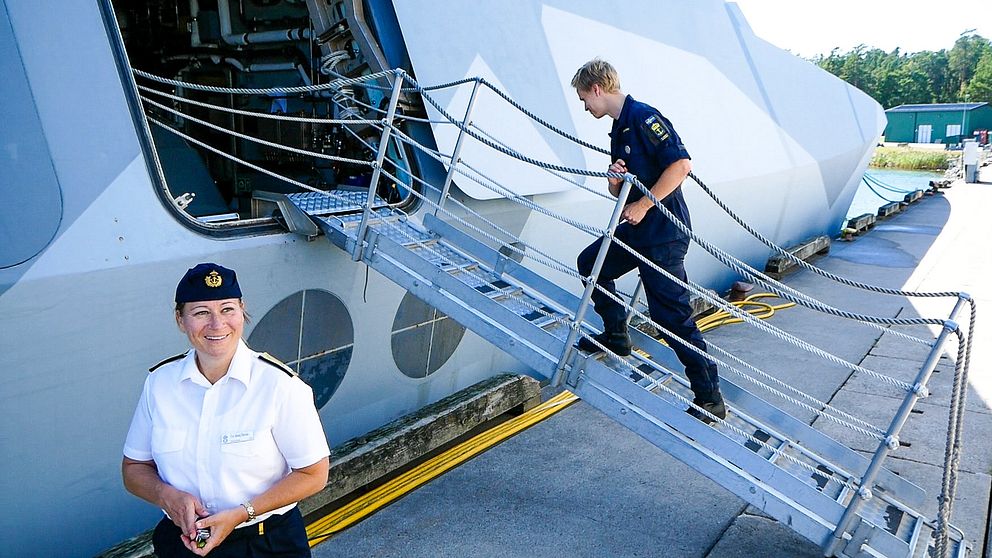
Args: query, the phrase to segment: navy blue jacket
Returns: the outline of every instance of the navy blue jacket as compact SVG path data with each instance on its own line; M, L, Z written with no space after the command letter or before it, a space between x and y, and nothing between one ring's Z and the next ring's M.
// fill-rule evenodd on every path
M610 133L612 162L623 158L629 172L636 176L649 190L669 165L681 159L691 159L670 121L649 105L637 101L628 94L618 118L614 123ZM617 235L631 246L654 246L674 241L687 239L688 235L682 232L656 208L652 207L636 227L626 222L618 227ZM680 186L660 202L691 229L689 213ZM626 203L633 203L645 196L638 187L632 186Z

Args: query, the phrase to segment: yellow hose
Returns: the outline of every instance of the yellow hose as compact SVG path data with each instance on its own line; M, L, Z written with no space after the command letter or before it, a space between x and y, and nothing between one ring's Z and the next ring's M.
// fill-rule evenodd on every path
M531 426L550 417L578 400L574 394L565 391L525 413L504 422L432 458L374 489L354 499L307 526L307 534L312 547L395 501L411 491ZM778 298L773 293L758 293L731 304L760 319L768 319L778 310L795 306L792 302L775 305L757 301L763 298ZM720 326L744 321L724 311L718 311L696 321L700 331L708 331Z
M796 305L792 302L775 305L757 301L763 298L779 298L773 293L758 293L749 296L740 301L730 303L759 319L766 319L772 316L776 310L785 309ZM728 312L721 310L697 320L697 325L702 332L708 331L718 326L736 323L741 323L743 319L734 317Z

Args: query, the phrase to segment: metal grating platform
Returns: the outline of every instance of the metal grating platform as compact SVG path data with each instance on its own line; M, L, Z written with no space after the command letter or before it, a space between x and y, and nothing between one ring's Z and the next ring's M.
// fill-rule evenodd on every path
M336 190L328 192L334 195L327 195L315 192L307 192L288 194L287 197L302 210L313 216L361 211L367 201L368 193L361 191L341 191ZM376 195L373 202L373 208L387 207L387 203Z

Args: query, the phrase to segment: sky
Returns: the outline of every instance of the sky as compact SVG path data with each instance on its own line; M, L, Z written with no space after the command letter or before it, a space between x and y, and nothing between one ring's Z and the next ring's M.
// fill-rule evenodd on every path
M862 43L888 52L897 47L904 53L945 49L949 50L962 32L973 29L985 38L992 40L992 2L985 0L735 0L755 34L766 41L805 58L810 58L820 54L828 54L835 46L845 52Z

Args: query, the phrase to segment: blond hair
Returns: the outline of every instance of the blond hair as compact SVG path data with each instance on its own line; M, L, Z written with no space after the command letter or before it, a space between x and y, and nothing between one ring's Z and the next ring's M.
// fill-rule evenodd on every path
M610 63L598 58L596 58L584 64L577 70L571 81L571 86L579 91L588 91L592 89L593 85L598 85L607 93L614 93L620 91L620 82L618 74L614 67Z

